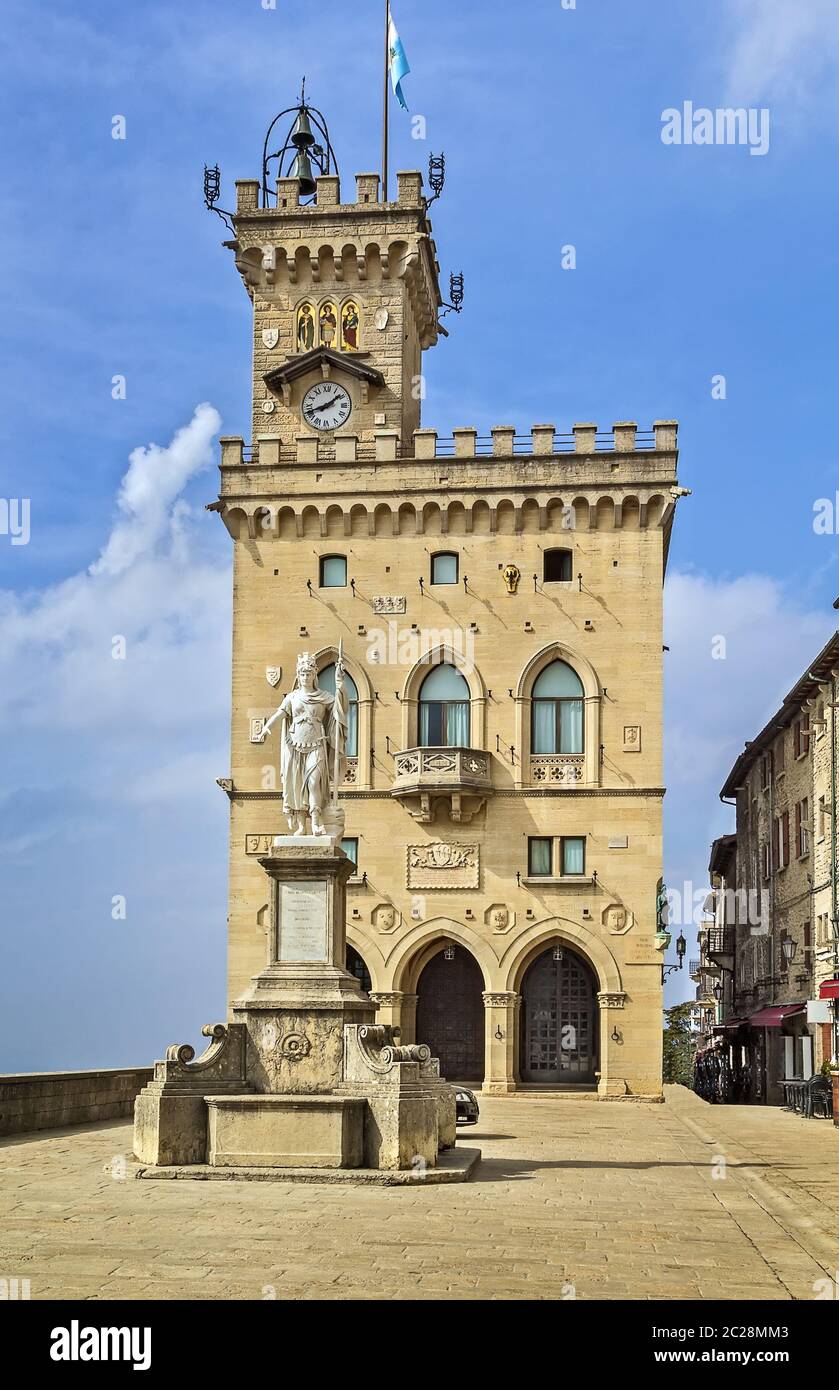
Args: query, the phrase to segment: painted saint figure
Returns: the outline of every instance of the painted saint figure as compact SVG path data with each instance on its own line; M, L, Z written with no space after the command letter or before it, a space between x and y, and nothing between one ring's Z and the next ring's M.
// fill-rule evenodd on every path
M311 819L313 835L327 835L324 818L331 804L331 789L341 785L346 769L345 751L348 722L348 704L344 691L344 667L340 654L335 666L335 695L318 688L316 662L308 652L298 658L296 684L263 728L262 739L266 737L274 723L279 721L281 726L280 766L284 812L293 835L305 835L307 817Z
M335 345L337 329L337 318L334 305L327 303L320 308L320 332L321 344L329 349Z
M299 311L297 333L298 347L302 352L310 351L314 345L314 321L310 304L304 304Z
M342 330L343 348L353 351L358 349L358 342L359 314L355 304L351 301L344 306L342 313Z

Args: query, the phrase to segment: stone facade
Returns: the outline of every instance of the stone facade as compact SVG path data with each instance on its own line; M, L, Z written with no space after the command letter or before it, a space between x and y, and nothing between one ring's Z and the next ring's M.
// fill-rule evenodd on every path
M230 770L220 781L230 800L229 998L236 1001L262 965L270 913L261 856L284 826L274 746L259 731L293 681L296 656L305 646L323 670L335 662L339 638L357 694L357 742L340 798L358 866L347 888L347 938L369 973L378 1022L399 1027L403 1044L414 1042L417 1015L428 1003L422 972L444 951L462 953L477 966L468 1004L482 1010L484 1088L502 1093L521 1084L535 1006L528 993L528 969L547 952L562 949L581 966L586 1002L592 1075L602 1097L661 1095L661 959L654 942L656 886L662 871L662 584L676 496L676 425L666 420L641 437L632 423L617 424L605 437L588 423L563 436L540 424L523 441L511 426L497 426L486 441L464 428L445 441L420 427L421 353L437 341L439 294L435 251L419 174L400 174L398 201L380 205L375 176L358 175L356 204L341 204L337 180L318 180L318 203L303 208L282 184L277 208L259 209L255 183L239 184L235 258L255 308L254 442L224 439L218 511L234 542L233 696ZM571 668L580 684L583 736L573 752L533 753L533 686L556 660ZM420 709L423 680L442 662L465 680L468 738L427 743ZM301 354L296 336L300 303L343 305L350 298L361 312L356 352ZM345 388L353 408L343 432L310 429L300 409L309 387L324 379ZM550 840L551 872L530 873L529 841ZM563 839L585 840L581 872L562 872ZM455 582L434 583L433 556L455 556ZM327 557L344 561L344 584L323 584ZM570 551L558 579L545 552Z
M717 883L717 923L730 923L730 936L713 955L726 978L722 1021L733 1036L733 1019L748 1020L767 1008L800 1005L799 1013L789 1012L781 1025L757 1029L746 1027L741 1040L751 1055L753 1098L777 1104L782 1098L781 1080L807 1076L836 1053L832 1025L817 1020L829 1007L806 1007L837 974L837 857L833 822L838 734L834 706L839 658L839 633L809 666L765 728L748 743L729 776L721 795L736 800L736 853L725 850L726 868ZM722 840L712 855L711 868L720 867Z

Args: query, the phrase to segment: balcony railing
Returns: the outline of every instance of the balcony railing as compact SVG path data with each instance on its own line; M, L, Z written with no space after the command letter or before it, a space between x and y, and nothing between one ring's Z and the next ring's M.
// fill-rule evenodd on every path
M405 750L395 755L394 793L425 788L476 790L486 792L491 789L490 755L482 750L460 747L422 747Z
M585 759L583 754L552 754L530 756L530 782L535 785L575 787L583 783L585 772Z
M710 956L733 955L735 951L736 933L733 928L720 928L710 927L707 933L706 953Z

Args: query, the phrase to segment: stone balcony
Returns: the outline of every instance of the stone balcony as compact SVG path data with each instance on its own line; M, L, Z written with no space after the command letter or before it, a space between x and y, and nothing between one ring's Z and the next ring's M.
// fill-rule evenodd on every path
M531 755L529 760L530 774L530 782L535 786L558 786L575 787L583 784L585 780L585 756L581 754L551 754L547 755Z
M416 820L427 823L433 819L434 803L441 799L447 801L449 817L456 822L469 822L492 792L491 757L486 751L463 747L417 747L395 754L394 778L391 795L404 805Z

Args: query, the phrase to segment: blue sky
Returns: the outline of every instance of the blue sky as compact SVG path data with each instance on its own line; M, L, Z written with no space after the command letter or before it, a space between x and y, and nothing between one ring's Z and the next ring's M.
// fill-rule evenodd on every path
M213 433L247 431L251 309L201 195L202 164L219 161L227 206L237 177L257 176L263 133L274 112L293 101L304 72L312 100L326 112L346 185L379 159L381 3L207 0L201 5L7 2L0 104L6 130L0 257L2 379L0 498L31 498L30 544L0 534L0 943L0 1067L2 1071L142 1063L224 1013L226 800L213 781L227 772L229 542L202 505L217 495ZM404 87L412 110L427 117L428 141L412 141L410 121L393 107L393 168L425 167L430 150L447 152L448 185L432 216L442 267L466 273L466 310L428 360L425 423L439 428L544 422L681 420L681 480L694 494L679 506L668 588L667 879L704 883L709 839L731 826L716 794L731 763L833 629L839 581L836 536L813 534L813 502L839 490L835 411L839 14L832 0L630 0L537 0L514 13L498 0L456 7L431 0L399 0L394 12L413 70ZM742 147L664 146L660 113L685 102L769 108L770 152L761 158ZM563 244L577 247L577 270L558 270ZM126 400L110 398L114 375L126 376ZM726 400L711 399L714 375L725 374ZM126 637L126 660L112 660L113 635ZM726 637L726 660L711 660L714 636ZM113 116L125 116L126 140L111 139ZM125 898L125 920L111 916L114 897ZM673 981L673 998L690 989L686 974Z

